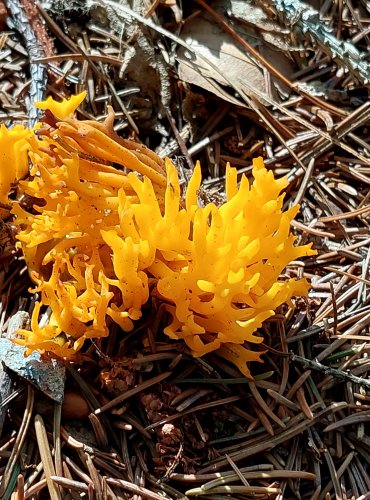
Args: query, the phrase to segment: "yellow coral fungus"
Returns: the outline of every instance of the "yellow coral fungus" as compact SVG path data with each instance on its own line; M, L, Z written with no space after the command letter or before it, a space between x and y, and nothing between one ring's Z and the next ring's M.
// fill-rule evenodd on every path
M228 167L226 174L226 202L219 207L211 203L204 206L197 202L202 170L196 166L183 200L176 169L169 159L164 162L146 147L119 138L113 131L113 117L111 112L104 124L77 120L71 115L82 99L78 96L62 103L47 100L37 106L52 112L57 120L39 125L35 136L26 136L31 164L30 178L19 183L20 191L38 201L30 211L14 202L13 213L19 229L18 239L41 301L34 309L31 332L23 330L15 341L27 347L27 353L35 350L48 351L62 357L70 357L81 348L85 340L108 335L110 320L128 332L141 316L142 307L153 295L163 301L171 319L164 331L170 338L184 341L195 357L215 351L236 365L246 376L250 376L247 362L260 360L260 352L250 347L263 340L256 332L281 304L288 303L294 295L306 295L308 287L306 280L280 279L281 272L292 260L315 253L310 245L294 246L294 236L290 234L290 224L298 210L297 206L283 212L283 190L287 185L287 179L277 179L264 167L261 157L254 161L252 185L244 175L239 186L235 169ZM51 316L48 324L40 326L38 321L41 305L50 306Z
M82 103L86 96L86 91L84 91L79 94L74 95L69 99L64 98L59 102L55 100L50 96L44 101L39 102L35 103L35 107L44 110L49 110L56 118L60 119L64 119L72 115L76 110L78 106Z
M28 145L26 139L32 135L32 132L21 125L17 125L9 130L2 124L0 127L0 203L5 205L9 204L8 195L13 182L22 177L27 173L28 169L27 149ZM4 217L7 213L2 210L0 213L0 218Z

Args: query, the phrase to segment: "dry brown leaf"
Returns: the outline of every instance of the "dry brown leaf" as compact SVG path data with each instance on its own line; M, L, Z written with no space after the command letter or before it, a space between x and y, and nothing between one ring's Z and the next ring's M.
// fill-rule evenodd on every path
M263 93L266 91L262 70L252 61L248 57L220 27L204 18L198 18L187 24L180 37L193 49L193 54L181 47L178 53L179 67L178 71L180 79L199 86L234 104L244 105L233 95L220 86L229 86L232 81L240 86L243 81L247 79L249 85Z

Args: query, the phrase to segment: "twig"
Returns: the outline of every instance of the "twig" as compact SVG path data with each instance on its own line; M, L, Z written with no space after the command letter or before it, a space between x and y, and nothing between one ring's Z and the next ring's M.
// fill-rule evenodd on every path
M38 120L41 111L30 104L34 102L43 101L46 87L46 65L32 62L34 59L41 58L45 56L42 46L30 24L24 8L21 2L17 0L7 0L7 6L12 15L12 20L16 29L20 33L24 40L28 52L30 63L29 65L30 69L31 81L29 93L30 102L29 111L29 123L31 127L35 125Z
M291 361L297 362L307 368L315 370L323 373L326 375L330 375L340 379L344 381L349 381L353 383L358 384L370 389L370 380L360 377L355 376L348 372L345 372L341 370L324 365L319 362L314 360L310 360L295 354L291 354Z
M300 0L270 0L271 4L275 7L278 13L283 16L289 26L299 35L304 36L308 33L312 39L319 45L321 49L339 64L348 70L365 85L370 82L370 66L366 60L366 54L360 52L351 42L340 40L334 36L320 18L319 12Z

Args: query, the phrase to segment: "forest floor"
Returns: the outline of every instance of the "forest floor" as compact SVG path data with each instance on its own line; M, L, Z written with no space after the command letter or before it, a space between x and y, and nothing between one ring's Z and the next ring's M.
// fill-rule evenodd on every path
M9 127L17 123L35 124L39 117L32 104L50 95L58 99L87 90L87 97L77 113L81 119L105 120L108 103L116 110L115 130L124 137L143 143L162 157L171 157L185 182L198 159L202 165L204 197L217 203L224 198L225 169L228 162L250 178L253 158L260 156L277 177L288 176L284 207L300 204L301 209L291 228L299 245L311 242L319 254L290 264L283 276L306 277L310 282L310 294L280 308L258 333L263 337L264 362L250 365L254 380L248 379L214 353L194 359L182 343L168 340L163 331L167 318L159 304L152 302L129 335L113 330L109 338L91 344L83 361L65 363L64 404L53 401L28 381L27 369L2 373L3 394L0 410L0 495L2 499L83 498L185 499L197 496L210 500L261 498L278 499L370 499L370 359L369 195L370 177L370 12L368 3L335 0L303 2L232 0L182 2L178 0L58 1L37 5L33 0L1 0L0 11L0 121ZM31 312L34 302L25 265L9 239L11 221L2 223L1 326L5 337L19 311Z

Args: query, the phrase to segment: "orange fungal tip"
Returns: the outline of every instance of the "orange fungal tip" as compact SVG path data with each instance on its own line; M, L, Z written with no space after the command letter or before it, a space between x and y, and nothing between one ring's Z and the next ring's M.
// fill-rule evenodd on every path
M53 115L57 118L62 120L73 115L76 110L86 97L87 93L84 91L79 94L74 95L69 98L64 98L60 101L57 101L50 96L44 101L38 102L35 103L35 107L42 110L47 110L51 111Z

